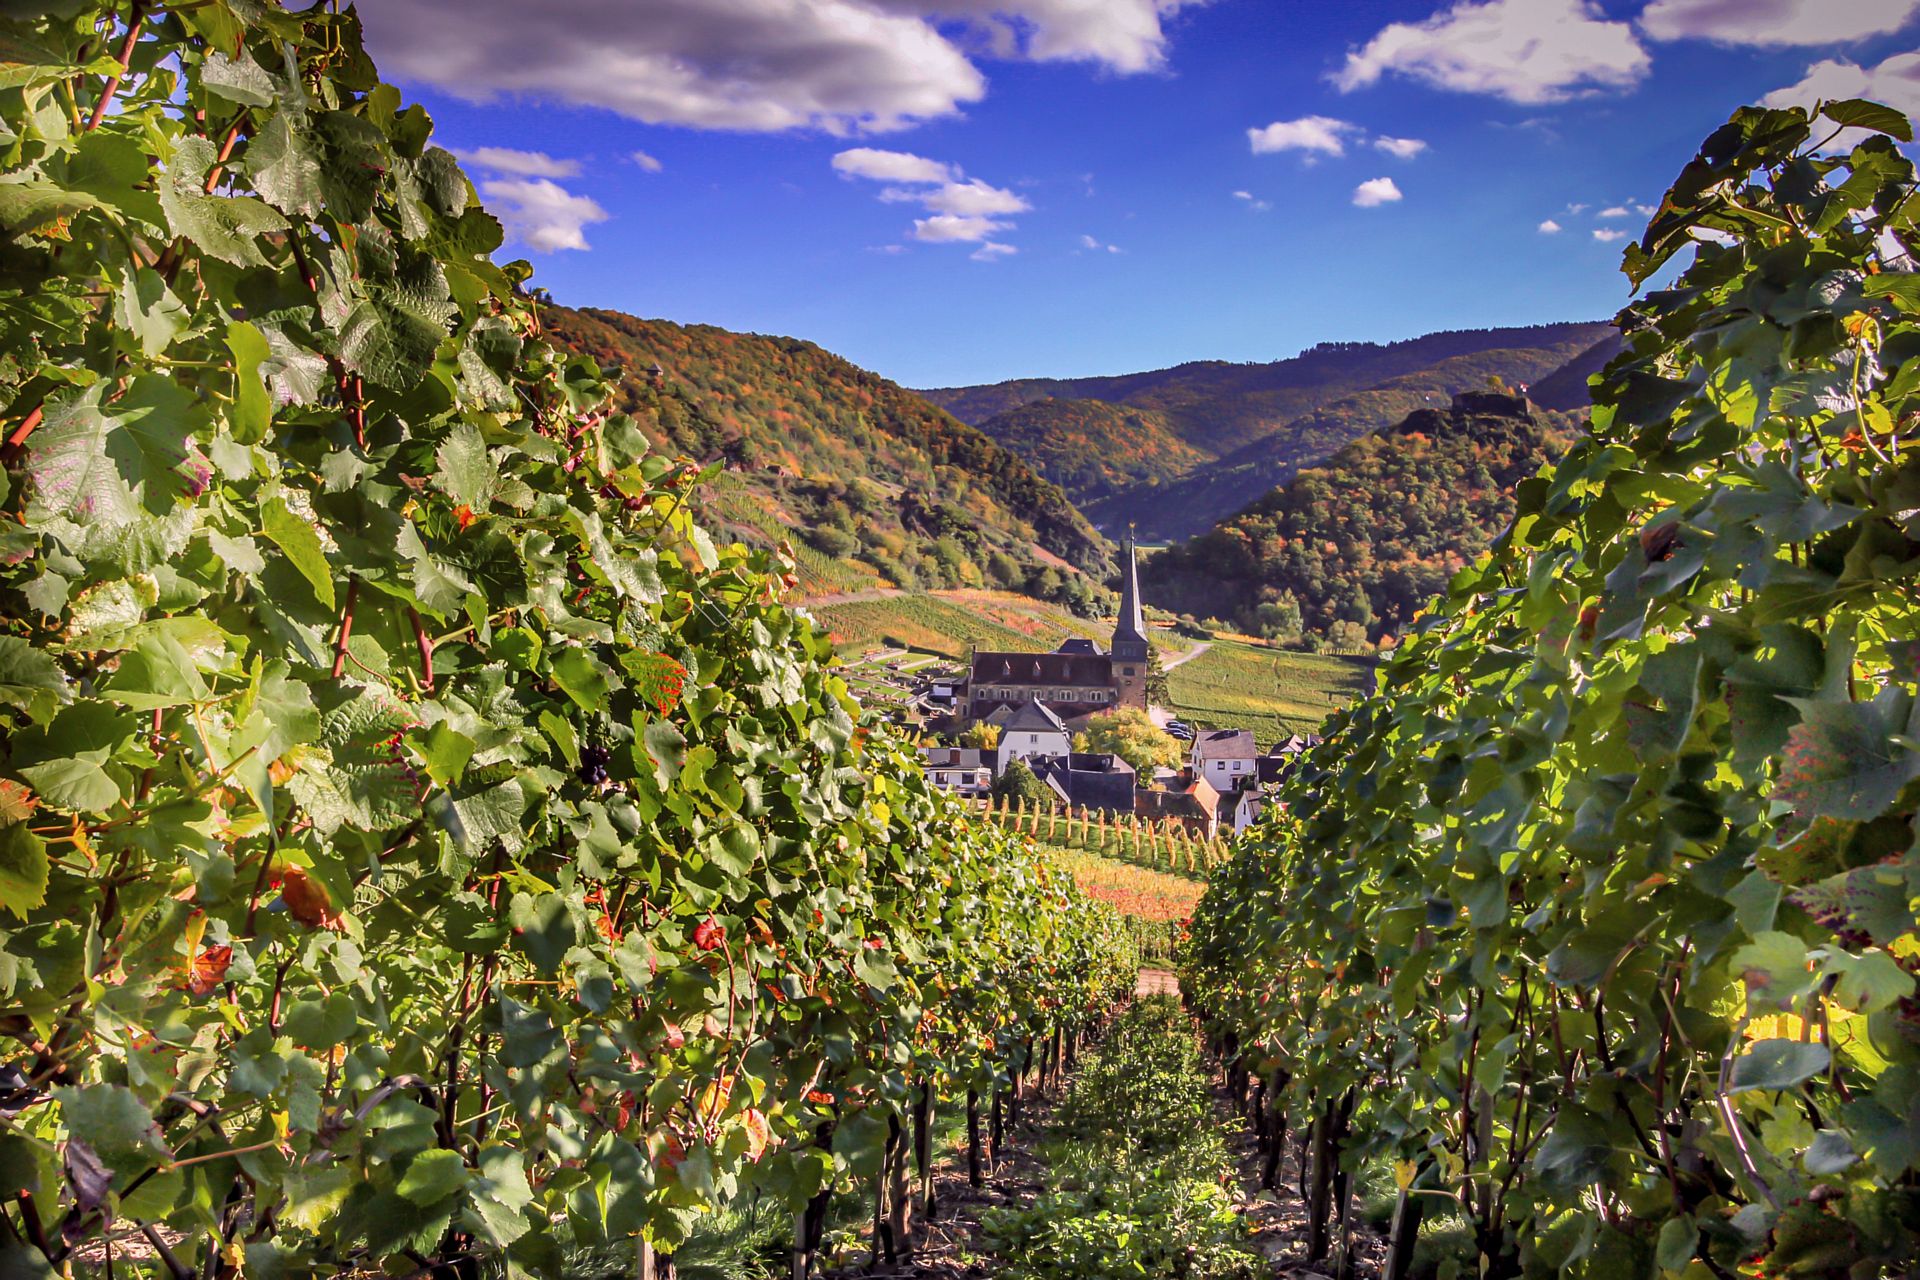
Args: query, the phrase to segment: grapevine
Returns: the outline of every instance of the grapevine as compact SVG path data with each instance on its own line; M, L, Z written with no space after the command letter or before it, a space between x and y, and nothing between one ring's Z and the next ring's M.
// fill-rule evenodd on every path
M422 112L377 78L353 13L224 0L122 5L93 0L0 18L0 440L0 1013L7 1091L0 1127L0 1247L10 1268L42 1274L134 1233L172 1280L301 1271L414 1273L489 1260L553 1274L569 1248L623 1242L657 1262L718 1206L759 1195L800 1213L796 1265L811 1264L822 1196L876 1178L894 1128L920 1098L1010 1087L1035 1044L1097 1022L1122 988L1128 957L1111 918L1038 857L928 789L912 754L850 699L823 634L777 598L791 561L714 542L686 514L700 468L652 453L591 361L547 344L524 263L495 264L503 234Z
M1341 1254L1352 1231L1345 1178L1370 1161L1396 1168L1404 1223L1445 1209L1471 1229L1482 1275L1857 1276L1909 1273L1920 1253L1914 1101L1920 1076L1920 872L1912 829L1920 799L1915 689L1920 286L1910 255L1920 243L1908 120L1880 105L1848 100L1809 111L1744 109L1704 142L1624 261L1636 286L1684 252L1691 264L1619 315L1625 349L1595 381L1591 437L1519 490L1517 520L1389 660L1377 695L1332 718L1326 742L1286 785L1281 811L1210 880L1184 954L1185 979L1241 1092L1263 1097L1270 1146L1302 1137L1313 1255Z

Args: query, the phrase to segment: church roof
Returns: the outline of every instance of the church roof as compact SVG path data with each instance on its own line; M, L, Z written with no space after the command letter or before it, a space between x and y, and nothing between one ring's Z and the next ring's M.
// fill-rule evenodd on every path
M1123 547L1122 582L1119 615L1113 635L1115 646L1126 642L1147 643L1147 637L1139 591L1136 556L1132 534L1130 529Z
M1112 680L1111 659L1105 655L1060 652L1037 654L1031 653L975 652L972 666L972 684L976 690L983 685L1017 684L1101 688L1109 687Z
M1070 637L1062 642L1054 652L1061 654L1099 656L1105 656L1095 641L1081 637Z

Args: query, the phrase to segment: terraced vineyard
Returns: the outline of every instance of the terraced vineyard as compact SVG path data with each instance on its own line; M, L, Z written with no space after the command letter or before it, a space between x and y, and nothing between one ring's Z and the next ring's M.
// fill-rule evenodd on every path
M1370 663L1361 658L1295 653L1224 637L1215 639L1207 651L1169 671L1170 707L1178 716L1200 727L1250 728L1263 748L1294 733L1313 730L1329 713L1358 696L1365 688Z
M1042 652L1052 649L1069 636L1105 640L1112 629L1109 621L1082 618L1025 596L980 590L962 590L911 594L817 606L812 611L829 630L836 649L848 654L883 646L918 649L958 659L966 658L970 647Z

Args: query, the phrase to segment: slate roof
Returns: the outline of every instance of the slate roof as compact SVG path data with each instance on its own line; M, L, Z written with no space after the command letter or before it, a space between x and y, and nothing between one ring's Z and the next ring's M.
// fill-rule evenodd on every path
M1030 759L1028 763L1038 777L1066 802L1076 807L1104 809L1115 812L1131 812L1134 806L1135 771L1125 760L1110 754L1071 753L1065 756L1043 756Z
M1004 723L1003 733L1024 732L1055 732L1066 735L1068 731L1061 717L1041 702L1029 702L1021 705Z
M991 767L986 757L990 754L976 748L957 748L940 746L922 748L923 761L926 768L953 769L974 769Z
M995 652L975 652L971 669L971 688L976 691L987 685L1039 685L1084 688L1108 688L1112 682L1112 661L1107 655L1063 651L1043 654Z
M1193 755L1201 761L1238 758L1251 759L1257 755L1257 748L1252 731L1242 730L1210 730L1197 736L1193 744Z

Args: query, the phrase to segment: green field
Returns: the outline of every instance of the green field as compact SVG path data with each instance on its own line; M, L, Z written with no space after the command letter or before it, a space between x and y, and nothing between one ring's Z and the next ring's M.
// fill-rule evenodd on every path
M1081 618L1021 595L974 590L959 590L934 593L912 593L876 600L813 606L814 615L831 631L836 648L851 655L890 645L927 651L963 660L973 645L986 649L1041 652L1053 649L1066 637L1079 636L1106 641L1112 623Z
M1369 664L1361 658L1294 653L1222 637L1214 640L1206 653L1169 671L1171 710L1199 728L1250 728L1263 751L1289 734L1314 730L1330 711L1359 695L1364 687Z

